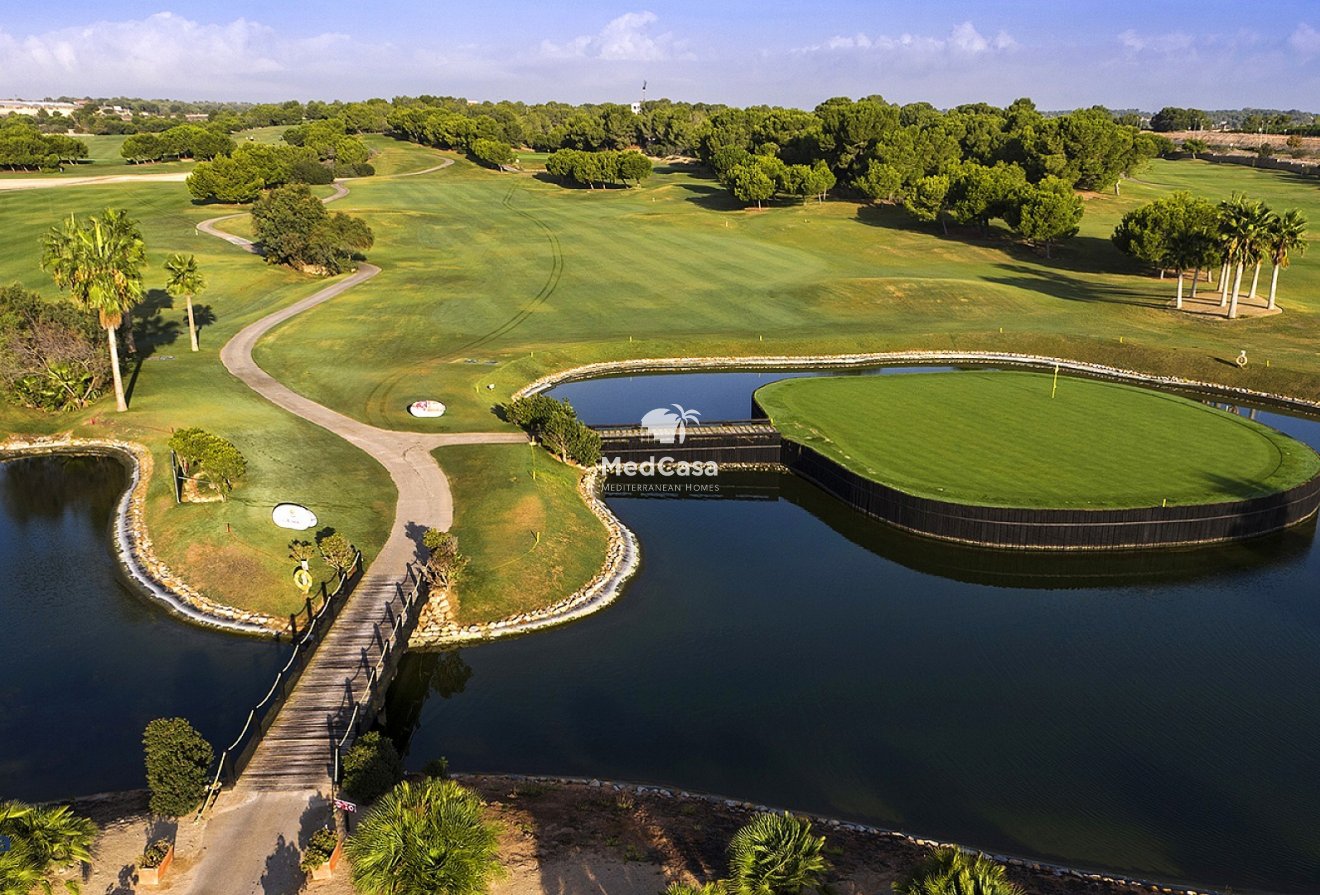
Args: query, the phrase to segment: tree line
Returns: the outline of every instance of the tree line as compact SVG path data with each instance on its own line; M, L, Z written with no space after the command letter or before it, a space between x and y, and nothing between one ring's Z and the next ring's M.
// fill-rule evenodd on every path
M640 152L633 150L621 152L614 150L587 151L572 149L561 149L551 154L546 163L546 173L565 183L574 183L594 189L598 184L603 187L608 184L624 185L639 184L652 174L652 163Z
M374 176L374 167L369 163L370 151L360 136L348 134L346 123L341 119L328 119L295 126L284 131L282 144L246 142L231 147L231 151L198 163L186 181L190 194L197 200L245 204L255 201L263 191L288 184L328 184L338 177Z
M1229 318L1237 318L1245 271L1252 270L1247 300L1256 299L1262 267L1268 261L1272 267L1266 309L1276 309L1279 271L1288 267L1291 259L1306 252L1307 222L1298 209L1276 212L1260 201L1238 194L1218 203L1180 191L1155 200L1127 213L1113 232L1112 241L1123 252L1162 272L1173 269L1177 275L1176 309L1184 308L1184 274L1192 273L1191 298L1195 299L1202 272L1219 274L1220 304Z
M159 133L145 132L127 136L121 145L120 154L128 163L137 164L162 161L168 159L198 159L207 160L232 153L235 147L234 141L226 134L216 129L189 124L175 126Z
M13 115L0 119L0 166L9 170L56 170L67 164L73 164L88 156L88 148L85 142L63 134L44 134L29 117Z

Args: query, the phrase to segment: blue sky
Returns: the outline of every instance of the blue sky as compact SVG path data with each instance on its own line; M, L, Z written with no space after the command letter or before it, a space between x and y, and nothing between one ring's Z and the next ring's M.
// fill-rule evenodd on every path
M926 100L942 106L981 100L1001 104L1026 94L1047 110L1093 104L1154 109L1167 104L1217 108L1253 106L1320 110L1320 4L1314 0L1159 2L1071 0L803 2L580 0L572 5L512 0L497 3L322 0L316 3L178 0L156 7L120 0L70 0L57 4L8 4L0 17L0 96L123 95L208 99L357 98L424 93L462 95L478 99L625 101L635 99L645 79L649 97L809 106L831 96L879 94L898 102Z

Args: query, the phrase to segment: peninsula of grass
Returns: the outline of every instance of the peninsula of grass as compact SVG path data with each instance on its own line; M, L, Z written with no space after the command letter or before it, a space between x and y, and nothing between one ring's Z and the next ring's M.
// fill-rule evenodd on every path
M576 492L581 471L556 461L541 448L516 444L445 446L434 453L449 477L454 496L455 514L452 529L469 564L451 600L458 621L463 625L492 621L555 603L586 585L602 567L608 546L608 533Z
M1059 376L1056 392L1052 375L1026 372L969 371L860 377L844 376L779 381L758 389L755 399L786 438L811 448L865 478L919 497L978 506L1065 509L1114 509L1222 503L1263 496L1293 488L1320 473L1320 457L1311 448L1262 424L1185 398L1115 383Z

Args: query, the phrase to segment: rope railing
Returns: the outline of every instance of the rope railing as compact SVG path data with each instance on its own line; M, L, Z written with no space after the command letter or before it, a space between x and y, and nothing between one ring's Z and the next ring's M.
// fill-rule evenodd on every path
M325 595L321 607L312 615L308 601L309 620L284 667L277 673L271 687L262 699L250 710L240 733L231 745L222 752L217 761L215 773L195 820L199 819L211 805L223 787L222 781L227 778L231 784L236 780L264 735L268 731L284 701L292 691L307 664L321 630L328 628L344 601L338 599L354 584L362 563L361 552L357 551L348 569L340 572L335 590ZM254 729L255 721L257 733L248 740L249 735Z
M341 779L343 754L349 749L359 733L362 723L375 714L369 708L378 695L378 687L392 675L392 668L400 654L406 650L406 643L414 609L420 600L427 579L416 575L411 566L408 573L413 579L413 586L402 599L401 609L390 626L388 636L383 641L379 658L369 670L363 695L354 700L353 710L344 733L333 745L333 773L332 782L337 786Z

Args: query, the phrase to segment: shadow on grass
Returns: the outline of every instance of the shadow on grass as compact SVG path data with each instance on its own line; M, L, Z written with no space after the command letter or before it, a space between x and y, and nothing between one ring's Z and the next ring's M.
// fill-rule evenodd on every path
M152 289L146 293L143 301L133 308L128 318L132 333L132 344L128 347L133 359L133 368L125 388L125 399L131 403L144 362L164 346L170 345L178 340L182 325L178 320L166 319L162 312L174 307L173 300L163 289Z
M691 193L685 200L707 210L718 211L741 211L746 207L725 189L713 183L690 182L678 184L678 188Z
M1121 304L1162 310L1166 303L1163 299L1150 297L1144 290L1120 287L1107 283L1100 283L1044 268L1022 264L1000 264L995 267L1005 273L986 277L985 282L1041 294L1072 302Z

